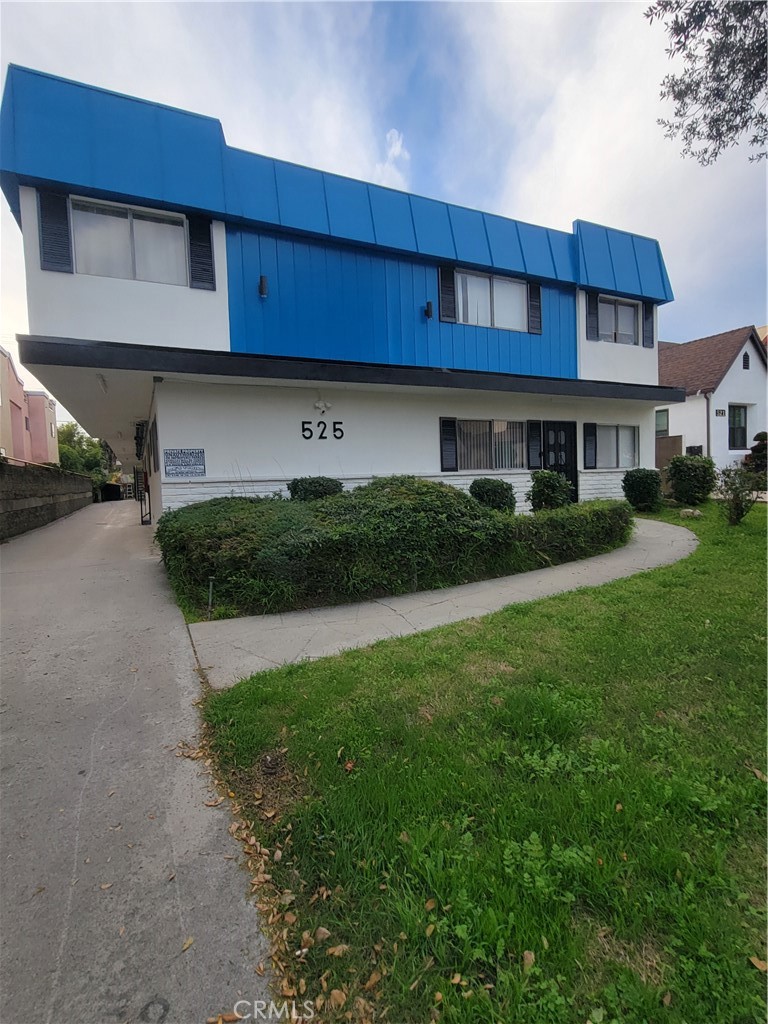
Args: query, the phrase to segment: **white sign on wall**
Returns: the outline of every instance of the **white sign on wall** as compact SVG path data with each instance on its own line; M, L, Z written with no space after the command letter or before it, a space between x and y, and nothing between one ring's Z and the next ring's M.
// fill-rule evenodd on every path
M174 448L172 449L164 449L164 468L165 476L169 478L188 477L205 477L206 473L205 462L205 449L186 449Z

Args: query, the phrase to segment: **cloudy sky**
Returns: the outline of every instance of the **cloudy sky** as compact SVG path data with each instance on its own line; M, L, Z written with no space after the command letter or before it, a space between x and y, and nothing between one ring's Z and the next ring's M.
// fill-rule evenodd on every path
M0 49L3 69L12 62L218 117L231 145L567 231L577 217L659 238L677 300L660 311L661 337L678 342L766 320L766 164L749 163L745 148L734 148L708 169L680 156L678 144L665 139L656 119L667 113L659 98L659 83L670 66L663 27L642 17L646 3L357 3L2 3ZM27 331L20 235L2 199L2 345L15 353L14 335ZM22 370L27 387L36 382Z

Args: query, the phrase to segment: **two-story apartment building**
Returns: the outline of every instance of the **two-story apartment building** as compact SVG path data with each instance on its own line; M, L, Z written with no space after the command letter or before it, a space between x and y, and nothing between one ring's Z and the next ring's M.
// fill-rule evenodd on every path
M58 440L56 420L56 402L42 391L26 391L9 352L0 346L0 455L18 462L31 462L40 464L58 461Z
M555 468L569 476L580 499L621 495L621 477L628 467L654 465L654 408L684 399L682 391L658 386L657 307L673 298L661 253L655 240L577 220L571 233L540 227L275 160L227 146L217 120L11 66L0 116L3 191L23 232L30 334L19 339L22 359L91 434L107 440L126 468L139 458L146 468L154 511L217 495L270 493L295 476L325 474L352 486L376 475L407 472L465 487L477 476L497 475L514 483L521 503L533 468Z

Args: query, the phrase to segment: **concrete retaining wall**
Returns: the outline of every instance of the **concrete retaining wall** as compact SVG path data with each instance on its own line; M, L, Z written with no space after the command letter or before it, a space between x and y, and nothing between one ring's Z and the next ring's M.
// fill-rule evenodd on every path
M92 502L92 486L90 477L38 465L18 465L0 462L0 541L24 533L77 510Z

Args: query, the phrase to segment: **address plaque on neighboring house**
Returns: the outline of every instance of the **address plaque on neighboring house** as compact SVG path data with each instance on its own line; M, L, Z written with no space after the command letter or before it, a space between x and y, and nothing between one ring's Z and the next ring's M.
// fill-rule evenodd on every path
M206 474L204 449L164 449L164 471L166 477L204 477Z

